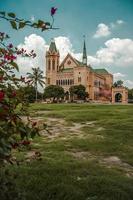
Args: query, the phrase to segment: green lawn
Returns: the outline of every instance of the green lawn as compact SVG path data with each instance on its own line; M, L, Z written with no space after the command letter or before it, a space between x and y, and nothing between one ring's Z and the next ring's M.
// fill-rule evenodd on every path
M25 192L26 200L133 200L133 105L102 105L80 104L32 104L30 107L30 113L35 119L41 116L41 122L49 123L55 118L50 127L52 136L47 135L47 133L40 137L36 137L32 144L32 148L35 150L39 150L42 154L42 160L40 161L34 160L29 163L23 164L18 167L14 166L10 169L18 174L18 178L16 179L17 185L20 188ZM25 152L18 154L20 159Z

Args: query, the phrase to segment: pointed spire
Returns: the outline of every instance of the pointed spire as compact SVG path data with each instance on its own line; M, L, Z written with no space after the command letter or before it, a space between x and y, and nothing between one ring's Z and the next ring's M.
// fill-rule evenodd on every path
M86 46L85 41L85 37L84 35L84 39L83 52L83 56L82 61L84 65L87 65L87 57Z
M49 49L50 52L58 52L56 46L54 39L52 38Z

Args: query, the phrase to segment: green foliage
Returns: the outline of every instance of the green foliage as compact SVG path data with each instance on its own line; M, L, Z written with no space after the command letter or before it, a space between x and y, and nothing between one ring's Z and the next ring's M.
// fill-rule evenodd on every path
M36 100L36 92L35 88L31 85L30 86L22 87L19 89L19 92L24 94L25 96L25 102L32 103L34 103ZM43 94L37 91L37 98L38 100L42 100L42 98Z
M115 87L119 87L123 86L123 81L121 80L116 81L113 85Z
M33 22L31 21L18 18L15 13L10 12L8 13L1 11L0 14L0 18L4 19L10 22L11 25L13 29L19 30L20 29L25 28L23 27L27 26L39 29L42 31L48 30L51 29L57 29L59 28L54 28L53 25L53 21L54 19L52 15L52 23L46 22L42 20L37 20L39 21Z
M12 18L15 18L16 16L16 14L14 13L8 13L8 16Z
M16 111L16 108L20 105L21 105L20 112L24 113L25 107L26 105L27 107L27 103L25 100L25 93L21 92L19 92L19 90L22 84L28 87L27 83L25 82L23 77L17 77L15 73L16 69L18 72L19 68L15 61L16 60L16 56L20 51L11 44L10 44L6 46L4 42L7 37L5 33L0 33L0 46L1 44L0 53L1 58L0 65L1 65L0 70L0 156L1 164L4 159L5 159L9 161L10 159L12 149L15 144L19 147L19 141L26 139L27 141L31 137L32 131L34 131L35 127L31 127L33 126L28 122L27 124L23 122L19 115ZM24 56L23 50L20 54ZM32 55L33 51L30 53L30 57ZM27 52L26 55L28 56Z
M35 90L36 102L38 98L38 84L42 87L43 87L45 83L44 80L43 71L41 71L39 67L37 68L32 68L32 73L27 73L28 77L29 80L33 87L34 87Z
M78 86L71 86L69 90L70 92L71 97L74 97L74 94L78 99L85 100L86 97L88 97L88 95L86 91L84 90L86 90L85 86L81 85L76 85Z
M44 98L53 98L53 100L57 99L58 101L59 99L64 97L64 89L62 87L55 85L50 85L46 87L44 91Z
M17 25L15 21L10 21L12 28L17 30Z
M11 174L8 169L6 169L0 168L0 198L3 200L24 200L25 198L24 193L23 195L21 191L19 190L21 189L18 189L16 184L15 184L14 180L17 178L15 174Z
M12 148L15 148L21 146L23 142L20 140L28 141L24 143L28 143L29 138L35 136L38 132L38 130L29 120L26 124L20 117L18 113L25 114L26 115L28 113L26 107L28 106L28 102L34 101L34 97L36 92L36 101L38 96L37 85L38 83L42 86L44 82L42 79L44 78L42 74L43 72L38 68L33 68L33 74L28 73L30 80L26 81L24 77L16 77L16 71L19 71L19 67L16 62L17 56L30 57L35 57L36 55L33 49L30 53L23 49L19 49L11 44L7 44L6 40L10 37L6 34L0 31L0 58L1 56L0 65L0 160L3 161L5 159L9 161L11 156ZM9 12L11 13L0 12L0 18L9 21L13 29L17 30L26 26L30 26L36 28L40 28L44 30L50 28L50 23L47 23L45 27L42 20L38 20L38 22L33 24L32 22L17 18L15 13ZM33 88L31 87L30 83L34 85L35 92L33 96L28 95L28 92L33 92ZM19 108L19 113L17 111L18 106ZM23 87L26 89L21 89L23 84Z
M133 89L128 89L128 99L132 99L133 101Z

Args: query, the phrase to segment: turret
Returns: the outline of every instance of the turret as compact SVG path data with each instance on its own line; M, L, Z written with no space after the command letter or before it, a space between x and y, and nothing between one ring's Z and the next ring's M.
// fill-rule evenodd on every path
M86 48L85 39L84 39L83 52L83 56L82 61L84 65L87 65L87 55Z
M48 50L46 53L46 69L47 83L46 83L47 85L52 84L54 85L56 81L55 79L57 71L59 70L59 59L60 57L58 49L57 51L56 45L54 39L52 39Z

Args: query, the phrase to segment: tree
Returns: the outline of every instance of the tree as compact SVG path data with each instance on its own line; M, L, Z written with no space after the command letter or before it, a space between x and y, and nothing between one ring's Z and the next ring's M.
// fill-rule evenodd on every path
M25 97L25 101L29 103L34 103L36 100L36 93L35 88L31 85L27 86L23 87L25 86L19 87L21 88L17 91L20 93L23 93ZM38 100L42 100L42 98L43 94L37 91L37 94Z
M55 85L50 85L46 87L44 91L44 98L53 98L53 103L55 100L56 98L57 100L57 102L60 98L64 98L64 89L62 87Z
M123 86L123 81L121 80L116 81L113 85L115 87L119 87Z
M133 100L133 87L132 89L128 89L128 99Z
M85 86L84 86L80 84L81 85L71 86L69 89L69 90L71 98L74 98L75 95L78 99L85 100L86 97L88 97L88 93L84 90L86 90Z
M29 81L31 81L31 85L32 83L35 89L35 94L36 98L35 98L37 102L38 94L38 83L42 88L45 83L43 80L44 80L43 74L43 70L42 72L39 67L37 68L32 68L32 73L27 73Z

